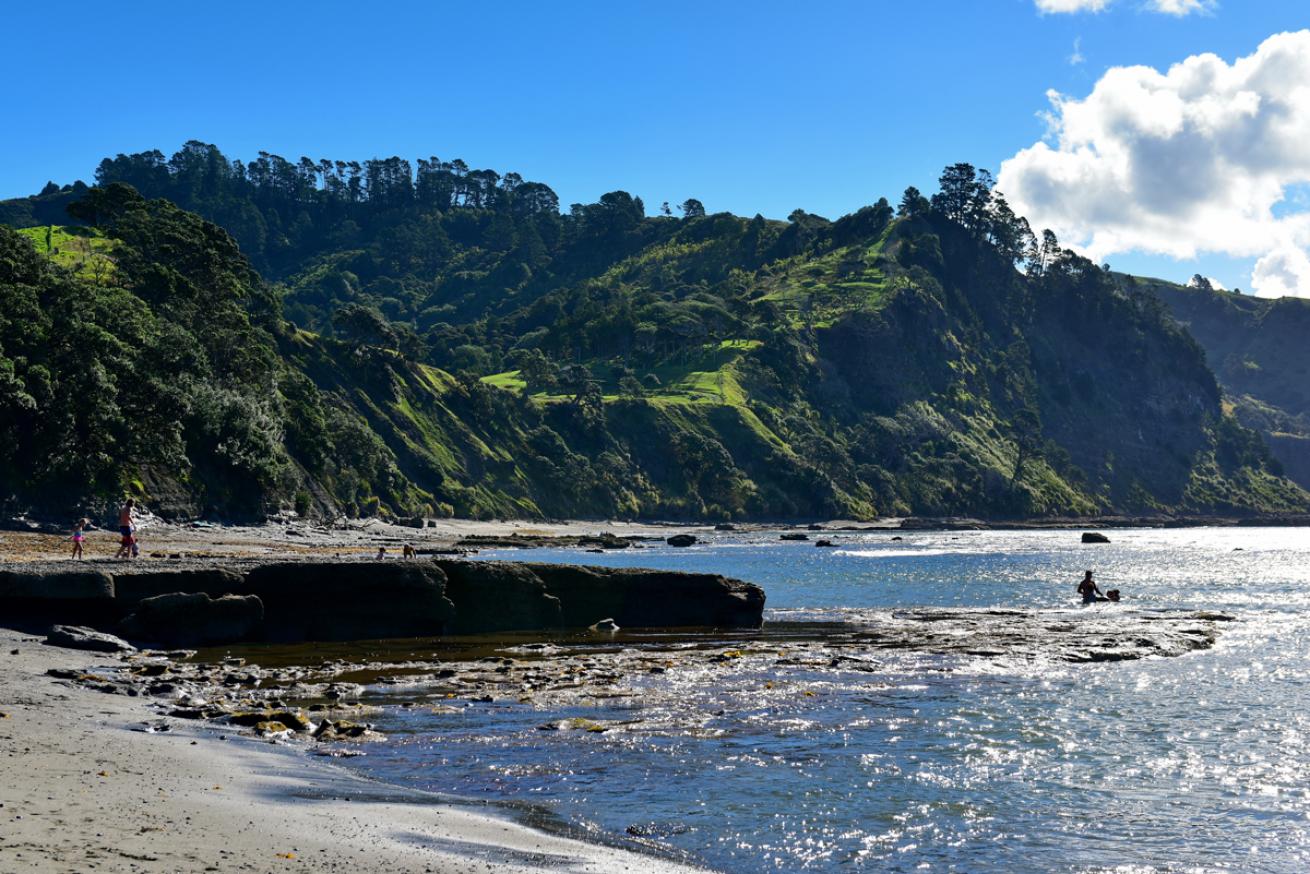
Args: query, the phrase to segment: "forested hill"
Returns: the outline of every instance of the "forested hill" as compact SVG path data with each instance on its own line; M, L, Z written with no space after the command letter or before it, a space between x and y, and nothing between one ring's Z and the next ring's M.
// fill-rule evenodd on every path
M1163 299L1175 317L1202 345L1239 421L1261 433L1290 478L1310 489L1310 342L1310 300L1299 298L1262 299L1213 288L1198 276L1190 287L1153 280L1137 280Z
M948 168L931 200L912 190L833 221L798 210L785 222L707 213L695 199L650 218L641 200L619 190L562 214L547 186L443 161L290 162L265 155L244 165L193 142L168 160L156 152L103 161L94 187L52 185L38 196L0 203L0 254L0 440L5 509L63 513L132 492L171 513L250 517L286 506L307 513L597 516L700 519L969 514L1010 517L1114 511L1247 512L1307 510L1310 496L1280 475L1261 438L1228 414L1202 350L1148 291L1061 248L1049 233L1039 241L968 164Z

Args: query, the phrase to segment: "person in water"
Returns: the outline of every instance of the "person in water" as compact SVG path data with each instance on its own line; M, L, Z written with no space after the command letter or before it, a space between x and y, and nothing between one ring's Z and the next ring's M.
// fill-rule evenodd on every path
M1094 603L1098 600L1108 600L1099 589L1096 583L1093 579L1093 571L1087 570L1083 579L1079 584L1077 588L1077 592L1081 597L1084 604Z

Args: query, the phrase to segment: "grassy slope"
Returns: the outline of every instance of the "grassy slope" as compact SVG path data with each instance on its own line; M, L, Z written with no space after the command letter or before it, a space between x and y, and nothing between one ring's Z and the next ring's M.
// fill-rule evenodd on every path
M770 302L779 305L794 327L827 327L844 314L861 309L876 310L884 304L895 283L884 270L889 264L882 252L893 230L892 224L876 242L843 247L816 258L794 257L771 267L761 284L755 303Z
M113 259L113 252L119 242L105 236L95 228L51 225L17 229L19 233L29 239L40 254L44 255L60 266L71 271L80 278L103 284L111 282L116 268Z

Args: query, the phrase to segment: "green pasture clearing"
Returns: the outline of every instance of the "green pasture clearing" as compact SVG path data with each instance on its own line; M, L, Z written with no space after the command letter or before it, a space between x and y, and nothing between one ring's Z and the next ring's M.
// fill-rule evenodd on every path
M17 229L18 233L30 239L37 251L59 266L71 271L80 278L103 284L114 276L116 266L111 256L118 241L105 237L99 229L85 227L50 225Z

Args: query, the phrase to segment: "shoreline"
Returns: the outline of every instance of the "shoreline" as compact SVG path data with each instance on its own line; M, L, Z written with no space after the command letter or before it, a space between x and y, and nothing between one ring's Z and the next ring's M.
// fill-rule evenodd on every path
M49 668L76 670L115 662L115 657L47 646L28 633L0 627L0 757L4 758L6 779L0 789L0 870L70 871L86 870L135 872L269 870L440 872L507 871L651 872L678 874L706 870L645 853L531 827L483 802L457 800L378 782L304 750L174 719L165 733L142 730L160 719L145 707L148 698L103 694L45 675Z
M751 522L734 523L730 529L716 530L715 523L627 522L608 520L499 520L435 519L422 529L371 519L318 523L308 520L271 520L259 525L227 525L199 522L167 522L152 516L144 520L139 531L143 559L249 559L374 556L379 547L387 549L387 558L397 558L406 542L424 551L476 551L480 548L574 546L583 538L611 537L635 542L661 540L678 533L701 537L792 530L819 534L867 533L904 534L943 531L1053 531L1236 527L1310 527L1310 516L1282 516L1259 517L1163 516L1109 516L1074 519L988 520L960 517L924 517L887 518L866 522L852 520ZM9 521L0 531L0 563L69 559L68 534L47 523ZM85 562L108 561L119 546L117 530L94 528L87 531ZM477 540L500 540L498 545Z
M0 756L6 775L0 790L0 870L161 872L183 870L444 871L630 871L657 874L704 871L663 846L592 833L529 804L451 797L378 781L360 770L314 754L299 744L280 744L205 721L160 717L145 681L135 689L120 684L115 695L47 675L48 668L82 673L91 666L127 664L118 657L42 645L33 625L21 630L0 626ZM323 557L334 550L365 558L384 534L377 526L288 537L282 526L237 529L185 528L161 525L146 529L150 539L186 551L186 563ZM596 662L579 676L558 676L519 655L493 666L478 657L450 681L451 690L471 699L512 694L525 681L542 682L540 698L590 694L624 673L665 672L664 656L625 648ZM1073 628L1068 640L1050 640L1046 621L1029 643L1047 652L1059 647L1071 663L1178 654L1214 644L1213 624L1229 617L1197 613L1175 627L1157 621L1119 629L1121 640L1104 628L1089 637ZM903 649L1002 649L1000 639L1011 640L1021 617L929 611L909 629L875 629L885 649L894 630ZM694 653L696 665L713 669L755 656L751 647L725 637ZM787 648L819 665L853 664L840 648L863 645L856 638L839 644L793 640ZM413 655L397 662L405 682L429 681L454 665L432 663L411 677ZM2 544L30 551L52 537L11 533ZM98 555L83 562L91 570L124 564ZM253 686L275 695L276 677ZM171 730L149 734L142 729L167 721ZM369 662L351 666L343 662L333 670L373 669ZM775 656L773 643L759 648L761 658ZM212 704L222 697L213 689L200 694ZM143 558L146 567L174 563ZM656 536L647 528L628 536ZM54 564L70 566L63 555Z

